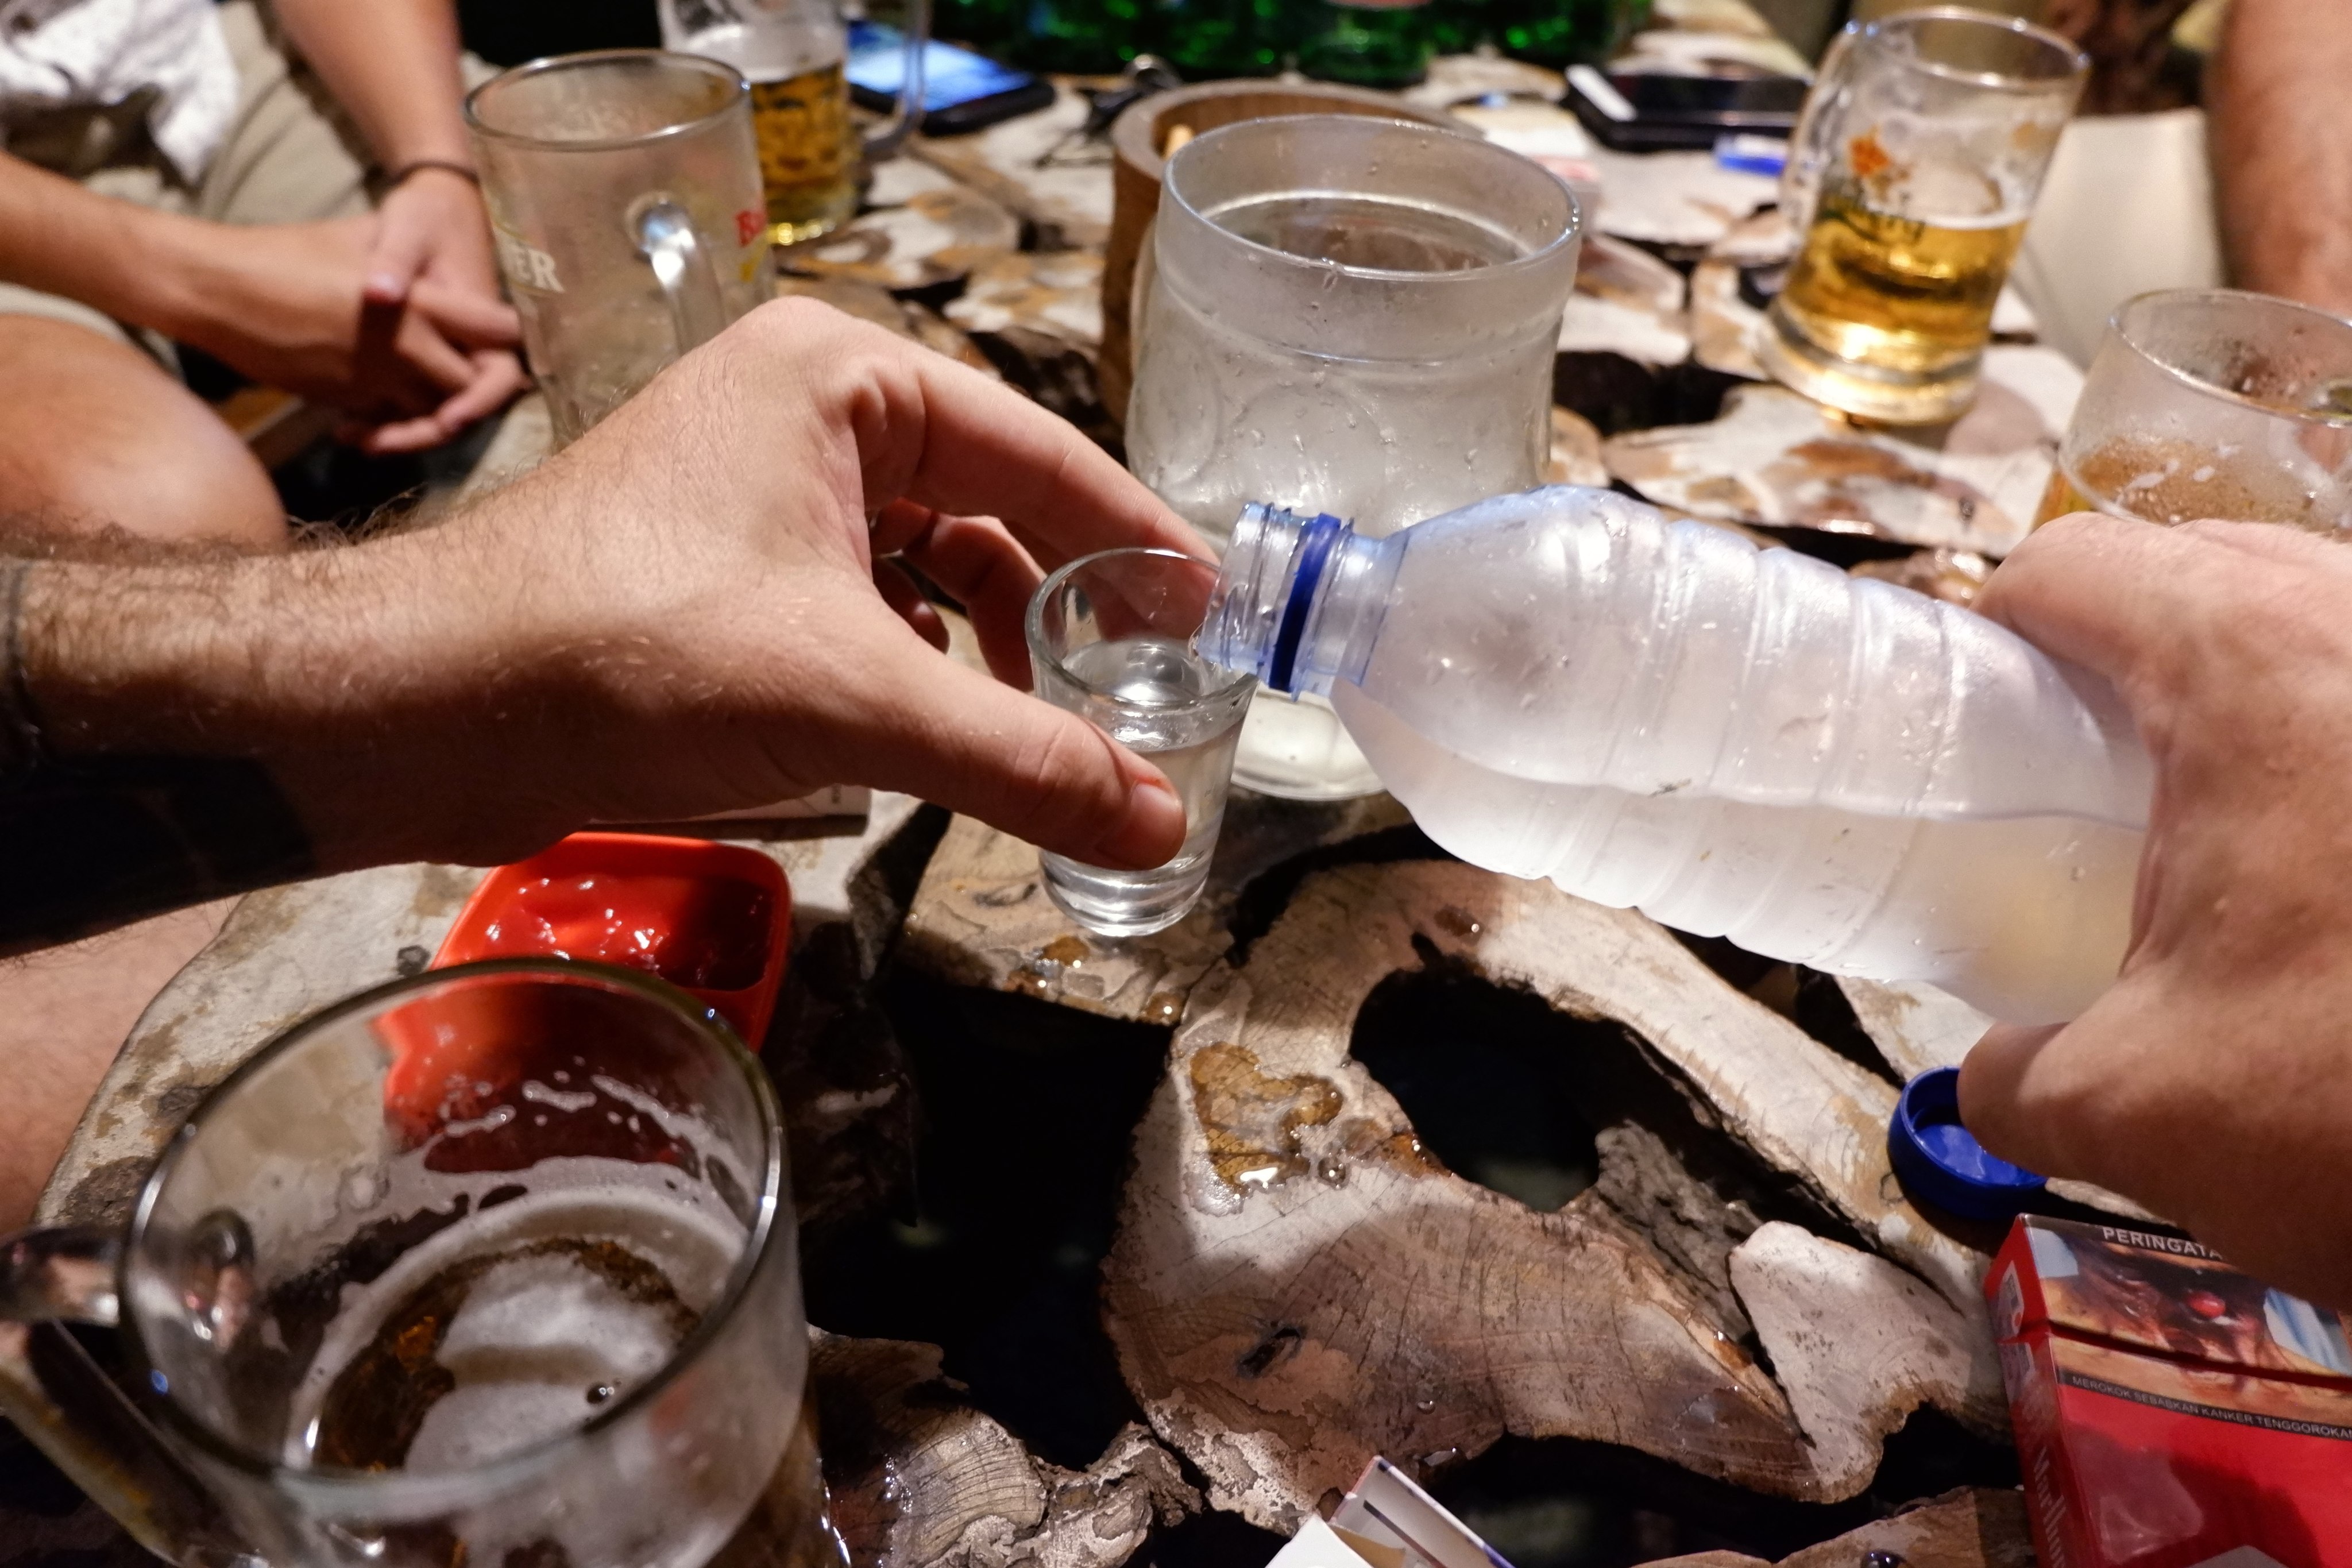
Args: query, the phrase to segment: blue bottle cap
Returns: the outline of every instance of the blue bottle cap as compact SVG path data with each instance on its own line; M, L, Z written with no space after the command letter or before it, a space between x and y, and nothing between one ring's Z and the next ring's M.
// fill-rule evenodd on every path
M2032 1205L2045 1191L2045 1178L1991 1155L1959 1121L1957 1089L1959 1069L1947 1066L1917 1075L1903 1089L1888 1133L1888 1151L1894 1170L1907 1193L1916 1199L1960 1217L1997 1221L2011 1219Z

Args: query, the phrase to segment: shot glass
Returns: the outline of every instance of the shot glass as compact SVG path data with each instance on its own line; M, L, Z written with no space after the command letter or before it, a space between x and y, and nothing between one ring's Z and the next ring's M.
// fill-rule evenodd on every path
M1185 807L1187 834L1181 851L1164 866L1140 871L1110 870L1049 853L1040 854L1045 890L1055 905L1090 931L1115 937L1146 935L1174 924L1191 910L1201 896L1220 828L1243 721L1256 684L1253 677L1218 668L1200 658L1190 646L1204 617L1219 574L1215 564L1174 552L1125 548L1081 558L1048 576L1030 603L1025 626L1037 697L1081 716L1128 748L1150 759L1170 778Z
M2179 289L2142 295L2125 303L2112 318L2077 403L2035 526L2067 512L2091 510L2163 525L2206 518L2281 523L2338 538L2352 529L2352 323L2294 301L2231 289Z

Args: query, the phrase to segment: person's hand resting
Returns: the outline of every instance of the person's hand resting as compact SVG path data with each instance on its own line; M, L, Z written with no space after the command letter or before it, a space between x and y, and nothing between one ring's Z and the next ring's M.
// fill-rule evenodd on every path
M982 374L809 300L767 305L666 372L633 401L525 479L436 527L295 557L127 568L43 562L26 580L23 626L30 688L53 752L255 757L302 818L320 869L414 858L509 860L592 821L667 820L786 799L831 784L862 784L918 794L1084 860L1132 868L1161 863L1181 847L1184 811L1161 774L1080 720L1030 697L1021 618L1042 568L1101 548L1147 544L1204 552L1198 538L1133 478L1067 424ZM968 608L998 683L935 651L936 617L885 557L898 552Z
M162 299L148 321L258 381L327 403L352 416L346 434L374 451L411 450L436 445L509 400L524 383L513 349L520 335L513 310L499 298L487 258L487 230L477 195L457 175L422 171L388 194L382 210L362 216L301 225L236 226L172 219L156 286Z
M2168 529L2084 514L2039 530L1992 577L1978 606L2045 649L2111 678L2137 718L2158 778L2137 891L2133 942L2117 984L2079 1018L2060 1029L1995 1028L1965 1060L1960 1085L1963 1121L1992 1152L2046 1174L2088 1179L2143 1202L2265 1281L2337 1305L2352 1304L2352 548L2274 526L2206 522Z
M374 227L365 266L363 298L373 308L406 307L420 284L427 287L419 307L445 338L466 353L475 375L427 416L373 427L360 435L364 448L379 452L415 450L439 444L509 401L528 380L513 345L519 342L519 324L501 295L486 210L478 186L457 173L430 166L416 170L384 195L374 214Z

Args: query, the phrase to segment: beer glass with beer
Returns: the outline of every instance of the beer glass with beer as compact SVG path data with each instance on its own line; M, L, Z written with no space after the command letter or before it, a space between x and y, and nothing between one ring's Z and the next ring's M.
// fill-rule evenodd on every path
M930 15L929 0L906 0L902 87L893 114L871 138L863 138L852 121L845 69L848 30L833 0L659 0L658 11L665 47L720 60L741 70L750 86L772 241L782 246L831 232L857 210L861 164L890 155L919 121L923 91L923 55Z
M2352 323L2287 300L2227 289L2181 289L2146 294L2126 302L2112 317L2078 401L2035 525L2068 512L2088 510L2163 524L2209 518L2283 523L2340 538L2352 527Z
M734 69L709 59L633 48L552 58L518 67L477 88L465 101L502 274L520 316L530 363L548 401L556 440L572 441L677 359L772 295L772 276L746 82Z
M1791 143L1780 199L1800 247L1755 347L1772 376L1822 403L1857 416L1896 423L1934 423L1955 417L1972 402L1992 314L2059 136L2084 86L2088 58L2064 37L2015 18L1940 6L1852 26L1831 46Z
M542 960L507 960L429 972L355 997L289 1029L200 1103L142 1189L129 1226L26 1232L0 1246L0 1405L152 1551L180 1564L444 1568L460 1563L602 1568L698 1568L756 1514L771 1542L762 1562L823 1563L819 1483L799 1436L807 1350L778 1107L759 1065L686 994L635 973ZM119 1323L124 1371L110 1378L56 1320Z

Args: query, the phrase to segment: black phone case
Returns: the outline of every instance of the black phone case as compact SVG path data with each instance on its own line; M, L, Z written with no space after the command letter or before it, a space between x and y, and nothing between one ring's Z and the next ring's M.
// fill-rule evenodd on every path
M929 110L923 115L920 131L928 136L948 136L968 133L1050 105L1055 99L1052 83L1039 79L1001 92ZM862 107L885 113L893 106L894 97L852 85L852 99Z

